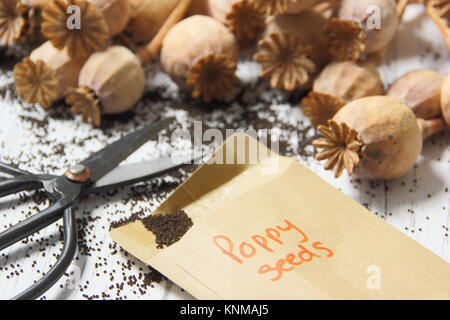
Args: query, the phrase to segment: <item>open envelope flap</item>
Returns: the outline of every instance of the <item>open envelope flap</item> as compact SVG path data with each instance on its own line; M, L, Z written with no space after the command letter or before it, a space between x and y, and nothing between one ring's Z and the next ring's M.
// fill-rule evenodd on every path
M193 173L191 177L178 187L175 191L154 213L171 213L183 209L195 223L213 207L226 200L227 201L273 180L287 168L293 159L281 157L251 137L242 133L237 133L225 141L223 145L218 148L208 161ZM141 260L148 263L153 256L160 251L156 246L156 239L152 232L148 231L140 220L115 229L110 232L110 237L123 248ZM247 177L251 177L250 184Z
M139 221L112 231L112 236L122 247L152 266L196 297L203 299L443 299L450 299L450 269L448 264L347 197L295 161L271 153L270 158L278 160L277 169L270 174L261 174L262 165L204 165L162 205L158 212L172 212L179 209L185 210L194 220L194 225L179 242L164 250L157 250L153 234L145 229ZM223 148L236 147L234 138L226 142Z

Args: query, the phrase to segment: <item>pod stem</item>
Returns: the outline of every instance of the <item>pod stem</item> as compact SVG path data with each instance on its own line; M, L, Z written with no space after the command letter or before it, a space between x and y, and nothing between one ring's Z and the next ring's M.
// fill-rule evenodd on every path
M448 127L444 119L440 118L435 118L437 119L424 120L426 119L418 119L418 123L422 131L422 135L424 140L425 140L435 134L448 130Z
M151 41L151 42L146 45L142 46L137 49L137 55L142 64L144 65L147 63L152 61L158 54L162 46L162 43L165 37L172 27L181 20L190 6L192 0L179 0L178 4L169 16L163 25Z

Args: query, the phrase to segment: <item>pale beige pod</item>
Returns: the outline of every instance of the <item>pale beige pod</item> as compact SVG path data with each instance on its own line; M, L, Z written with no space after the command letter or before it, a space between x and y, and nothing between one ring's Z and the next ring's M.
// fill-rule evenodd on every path
M313 89L315 91L330 94L349 102L353 100L368 96L379 95L383 92L383 85L380 74L375 66L368 64L362 64L351 61L346 61L342 62L334 62L326 66L314 82Z
M371 64L363 64L351 61L345 61L341 62L334 62L327 65L315 80L313 84L313 90L302 101L303 109L303 113L309 117L314 126L322 125L327 123L343 105L357 99L369 96L380 95L384 93L383 84L379 73L376 67Z
M128 23L130 14L130 5L129 0L51 0L43 7L41 29L43 35L52 42L53 45L60 50L66 49L70 57L77 59L87 59L93 52L105 50L110 38L122 32ZM68 23L73 20L67 18L73 5L77 7L80 18L81 28L68 28Z
M395 0L342 0L341 6L338 15L340 19L354 21L360 24L365 32L365 53L371 53L376 52L385 48L392 40L397 30L399 23L399 17Z
M108 25L109 31L111 37L120 34L125 28L128 24L131 12L130 0L89 0L98 8L99 8L103 15L106 23Z
M234 33L241 45L245 46L253 41L265 28L265 16L255 7L253 2L246 0L208 0L207 5L208 14L226 25L232 33Z
M428 119L442 115L441 114L441 91L444 79L443 76L438 73L431 70L414 70L405 74L399 78L392 84L387 93L387 95L397 98L411 108L417 117Z
M307 10L299 14L281 14L268 17L266 21L267 27L265 32L258 44L258 49L253 59L262 65L261 77L268 79L272 88L280 89L285 91L302 90L308 90L311 88L313 79L326 64L330 62L331 57L328 51L328 40L324 28L327 21L323 15L318 12L311 10Z
M443 117L445 120L448 126L450 127L450 74L447 74L444 79L441 95L441 105Z
M336 177L340 176L345 168L351 176L354 170L359 176L370 179L391 179L400 177L412 169L421 152L424 139L445 129L445 122L441 119L428 120L418 119L410 109L396 98L385 96L374 96L359 99L349 103L340 109L333 119L328 121L328 125L322 125L317 128L323 137L313 142L314 147L325 150L316 155L317 160L327 160L324 166L326 170L333 170Z
M61 51L55 48L49 40L39 47L32 51L31 55L16 65L13 74L15 81L17 93L28 103L38 103L44 108L48 108L57 100L62 98L69 87L76 86L81 69L84 62L70 58L65 50Z
M144 93L145 87L145 76L144 71L139 60L133 52L126 48L121 46L113 46L102 52L94 53L86 62L81 70L78 82L78 87L71 90L67 96L66 101L71 106L73 112L82 114L85 121L90 120L93 125L97 127L101 125L101 114L116 114L124 112L130 109L137 103Z
M234 86L237 79L235 74L236 66L239 56L239 48L236 38L224 25L215 19L207 16L195 15L182 20L171 29L164 39L161 54L161 63L164 69L182 88L186 88L191 91L194 98L200 98L208 103L214 99L222 99Z

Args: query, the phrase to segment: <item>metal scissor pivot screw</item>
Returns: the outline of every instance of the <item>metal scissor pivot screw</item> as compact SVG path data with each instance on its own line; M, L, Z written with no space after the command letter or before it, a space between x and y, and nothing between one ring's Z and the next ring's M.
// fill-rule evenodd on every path
M76 182L85 182L89 180L92 176L92 173L89 167L84 166L80 164L78 164L71 167L65 172L65 176L70 180Z

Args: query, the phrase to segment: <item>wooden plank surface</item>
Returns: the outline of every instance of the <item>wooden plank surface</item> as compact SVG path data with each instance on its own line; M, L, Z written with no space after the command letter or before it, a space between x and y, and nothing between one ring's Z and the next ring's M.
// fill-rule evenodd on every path
M312 149L303 147L314 135L296 100L279 93L268 91L266 84L257 80L259 66L244 60L239 66L239 75L247 86L239 101L212 110L189 102L178 94L175 85L154 65L148 67L148 92L134 112L122 118L107 118L105 129L95 130L80 122L79 117L73 117L62 104L48 113L38 108L22 104L12 92L11 68L7 60L1 62L0 88L3 98L0 102L0 160L17 164L22 168L34 172L62 173L66 167L85 157L90 153L150 120L157 113L178 117L180 127L191 128L193 119L202 120L210 127L225 128L251 124L255 127L274 126L286 145L285 154L293 156L343 192L368 208L381 218L450 263L449 231L450 207L450 133L438 135L425 143L423 153L415 168L404 177L390 181L371 182L361 179L345 177L335 181L330 172L325 172L312 157ZM68 272L55 287L45 294L44 299L186 299L191 297L169 281L147 287L145 279L149 272L148 267L118 248L108 237L109 226L127 217L148 215L188 173L181 171L176 174L156 179L151 182L105 195L90 196L77 207L77 218L79 234L79 249L76 259ZM436 27L425 15L420 5L408 7L403 24L381 70L386 86L407 71L419 68L429 68L443 73L450 72L450 54ZM0 298L5 299L21 291L43 275L55 261L61 249L61 224L59 223L0 253ZM25 193L18 197L0 199L0 231L47 206L45 202L41 203L39 194ZM160 137L160 143L149 142L127 161L136 162L157 157L188 148L189 144L172 142L168 132ZM388 245L380 238L380 245Z

